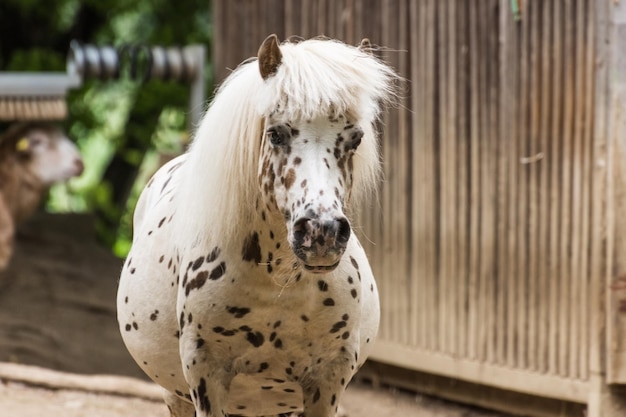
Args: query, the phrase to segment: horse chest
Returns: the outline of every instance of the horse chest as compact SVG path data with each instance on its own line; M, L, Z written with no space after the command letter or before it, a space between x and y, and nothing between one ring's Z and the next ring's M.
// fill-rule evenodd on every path
M358 328L360 309L358 300L344 294L350 294L348 279L340 275L320 279L311 274L305 274L299 282L287 288L282 288L274 284L269 276L265 276L252 268L229 268L230 263L226 262L226 271L219 281L192 291L186 291L190 278L179 288L179 304L178 313L182 330L181 338L187 340L183 362L188 361L189 367L201 360L210 360L221 366L229 367L238 374L256 374L269 375L274 378L297 379L317 366L349 351L355 353L358 349ZM199 348L209 347L210 358L200 357ZM210 272L215 266L209 265L206 270Z

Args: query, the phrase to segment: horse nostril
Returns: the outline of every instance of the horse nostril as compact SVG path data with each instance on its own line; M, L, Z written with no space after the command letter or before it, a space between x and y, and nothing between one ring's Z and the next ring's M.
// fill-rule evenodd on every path
M307 218L308 217L304 217L299 219L294 223L293 230L294 239L300 243L311 230L311 219Z
M350 237L351 231L350 225L347 219L346 218L342 218L334 221L338 223L337 238L337 240L342 243L347 243Z

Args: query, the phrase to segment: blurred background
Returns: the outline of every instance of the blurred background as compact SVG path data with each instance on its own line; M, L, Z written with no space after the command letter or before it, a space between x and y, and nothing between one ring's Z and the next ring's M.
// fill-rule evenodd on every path
M121 74L120 79L111 81L86 80L79 88L70 90L67 100L69 116L63 123L64 130L78 144L85 163L85 171L81 177L51 188L46 210L53 212L95 212L98 238L119 257L125 257L130 245L132 211L141 188L167 155L179 154L188 140L188 86L180 83L155 80L143 82ZM122 46L127 44L172 46L202 43L210 52L212 33L210 0L169 1L165 0L53 0L49 1L27 0L3 0L0 4L0 71L65 71L69 45L73 39L88 44ZM204 72L207 89L212 89L210 63L208 59Z

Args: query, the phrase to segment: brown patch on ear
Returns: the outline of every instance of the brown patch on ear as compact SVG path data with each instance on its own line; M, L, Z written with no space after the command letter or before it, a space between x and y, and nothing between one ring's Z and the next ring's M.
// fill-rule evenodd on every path
M359 50L368 54L373 54L372 47L369 39L367 38L363 38L361 41L360 45L358 47Z
M258 52L258 59L260 72L263 79L266 79L275 74L282 61L282 54L279 47L279 42L276 35L272 34L265 39L261 45Z

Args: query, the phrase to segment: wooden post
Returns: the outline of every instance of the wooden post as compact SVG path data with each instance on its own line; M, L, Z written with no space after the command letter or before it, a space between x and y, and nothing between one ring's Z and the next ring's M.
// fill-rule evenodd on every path
M597 248L593 257L592 277L592 318L590 372L591 387L588 405L588 417L621 416L626 414L626 396L622 387L608 383L626 383L626 342L626 315L620 308L625 291L619 286L626 273L626 241L623 236L626 229L624 218L626 211L626 171L623 167L626 154L624 110L626 106L626 64L621 56L621 50L626 44L626 4L614 2L594 2L595 43L596 53L594 151L594 213L592 226L594 238L598 239L593 246Z

